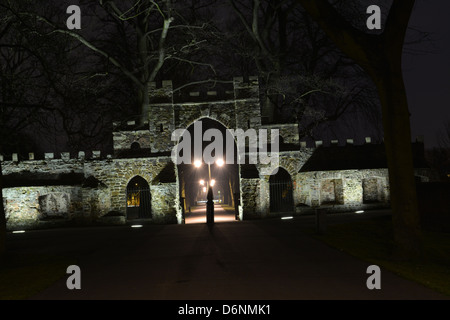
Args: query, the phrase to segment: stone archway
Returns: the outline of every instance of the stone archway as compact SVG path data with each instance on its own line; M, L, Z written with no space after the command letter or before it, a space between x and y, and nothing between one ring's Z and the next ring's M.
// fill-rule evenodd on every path
M270 212L273 213L294 212L293 184L291 176L288 171L281 167L279 167L277 173L270 176L269 181L270 207Z
M216 210L214 222L235 220L236 215L235 211L239 202L239 167L237 159L237 147L232 134L224 124L217 120L209 117L201 117L189 125L185 130L189 135L183 134L181 140L191 138L190 148L180 148L176 154L177 169L180 203L185 216L184 223L206 222L206 201L207 191L210 181L215 183L213 187L213 193ZM222 141L216 141L216 135L208 138L206 132L211 129L215 129L217 134L222 136ZM233 157L227 157L227 150L232 147ZM223 160L223 165L218 165L216 160ZM191 151L190 155L184 155L185 151ZM207 155L213 156L209 161ZM201 144L199 153L198 143ZM201 137L196 136L200 133Z
M148 183L145 179L140 176L136 176L129 181L126 190L126 214L127 220L140 219L148 219L152 218L151 201L151 197L150 188Z

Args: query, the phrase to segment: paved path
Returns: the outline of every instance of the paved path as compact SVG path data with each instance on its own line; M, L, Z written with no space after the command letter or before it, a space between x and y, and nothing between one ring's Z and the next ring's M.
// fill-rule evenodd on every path
M231 222L235 221L235 211L231 207L227 206L217 205L216 203L214 211L214 221L218 223L223 222ZM191 208L191 211L186 213L185 222L187 224L202 223L206 223L206 204L201 206L196 206Z
M332 248L300 231L311 222L311 218L296 218L291 220L271 219L256 221L228 222L215 224L211 226L204 224L174 225L146 225L141 228L117 227L59 229L27 232L23 234L8 234L10 249L22 251L63 253L78 257L81 270L82 289L70 291L65 287L65 278L32 299L181 299L185 300L200 299L273 299L277 300L306 299L439 299L448 298L422 286L399 277L385 270L381 274L381 290L369 290L366 286L368 264Z

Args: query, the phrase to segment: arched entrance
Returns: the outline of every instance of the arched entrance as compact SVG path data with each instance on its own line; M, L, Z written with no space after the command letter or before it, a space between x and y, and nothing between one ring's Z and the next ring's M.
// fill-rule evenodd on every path
M270 193L270 212L294 212L293 189L293 185L291 177L289 173L284 169L280 167L275 175L271 175L269 179Z
M178 165L178 175L180 195L180 203L184 210L184 223L206 223L206 206L208 190L210 185L213 193L214 209L214 222L235 221L237 216L236 212L239 196L239 167L237 163L237 150L234 137L222 123L209 118L201 118L193 123L185 130L189 133L181 139L190 137L190 149L186 143L183 148L179 143L178 157L182 157L186 161ZM216 135L208 136L208 130L211 134L211 129L215 130L215 134L221 138L217 139ZM190 155L183 154L190 151Z
M127 186L126 193L127 208L126 211L128 220L139 219L148 219L152 217L151 206L151 198L150 189L149 185L145 179L139 176L137 176L130 180Z

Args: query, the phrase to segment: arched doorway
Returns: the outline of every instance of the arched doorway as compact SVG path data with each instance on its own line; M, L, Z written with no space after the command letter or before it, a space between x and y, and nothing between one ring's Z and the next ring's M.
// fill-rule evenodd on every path
M137 219L148 219L152 217L151 206L151 198L150 189L149 185L145 179L139 176L137 176L129 181L126 191L126 195L127 207L126 211L128 220Z
M294 212L293 189L293 185L291 177L289 173L284 169L280 167L275 175L271 175L269 179L270 193L270 211L282 213L283 212Z
M186 130L190 139L190 150L185 143L183 148L179 148L177 156L187 161L177 165L181 205L184 210L184 220L185 224L206 222L206 206L208 189L211 184L213 193L214 209L214 222L236 221L236 209L239 202L239 168L237 160L237 150L234 137L226 127L218 121L208 118L201 118L190 125ZM220 135L221 139L216 140L216 136L209 137L207 132L211 129L216 130L217 135ZM200 143L200 154L196 153L196 143ZM183 153L187 151L191 152L190 156ZM208 155L212 155L212 159L208 161ZM201 133L201 137L195 136Z

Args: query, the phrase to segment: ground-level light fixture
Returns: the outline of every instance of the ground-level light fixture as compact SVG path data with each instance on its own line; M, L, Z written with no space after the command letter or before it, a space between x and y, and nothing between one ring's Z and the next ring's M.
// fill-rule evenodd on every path
M25 230L14 230L16 231L12 231L12 233L25 233Z
M287 217L283 217L280 219L285 220L293 219L293 216L285 216Z
M139 228L143 227L143 225L131 225L132 228Z
M360 213L364 213L364 210L357 210L359 211L355 211L355 213L360 214Z

